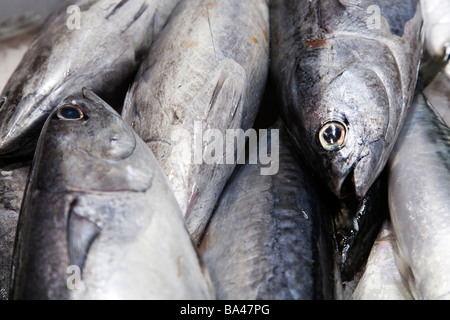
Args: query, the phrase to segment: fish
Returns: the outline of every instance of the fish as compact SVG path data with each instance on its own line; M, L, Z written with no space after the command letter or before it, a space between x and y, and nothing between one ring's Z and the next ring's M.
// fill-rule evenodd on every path
M444 69L440 71L424 89L423 94L427 100L430 105L434 108L435 112L439 114L442 118L446 125L450 127L450 65L447 65Z
M192 238L198 243L211 213L226 182L235 167L243 143L239 144L254 123L266 84L269 65L269 8L266 0L239 1L181 0L164 28L150 48L149 54L143 62L132 86L126 96L121 116L150 147L168 177L185 219ZM239 141L232 146L225 146L227 131L236 135L230 138Z
M118 108L122 105L125 93L154 37L161 29L178 0L114 0L78 0L61 2L53 13L49 15L25 53L20 63L6 84L0 96L0 157L5 158L27 157L32 158L42 126L50 112L67 96L73 92L80 92L83 86L91 87L112 106Z
M209 300L214 296L214 289L210 284L209 274L186 228L184 219L165 175L148 147L123 120L117 112L90 89L84 87L81 93L68 96L52 112L43 127L32 164L18 223L14 252L10 293L10 300L69 300L176 299Z
M7 300L11 274L11 267L16 230L18 218L30 168L31 162L16 162L16 163L0 167L0 300Z
M270 71L275 83L281 105L280 111L296 147L304 153L310 167L328 186L335 196L342 198L354 194L361 200L385 166L410 106L417 80L423 46L423 36L421 4L418 0L357 0L273 0L271 7L271 60Z
M19 36L10 38L6 40L0 40L0 92L1 92L9 79L20 62L28 47L37 32L32 30ZM3 100L0 101L3 103Z
M398 251L396 239L392 229L391 222L387 219L384 221L371 250L362 276L359 280L356 287L347 300L413 300L413 297L406 282L401 273L397 264L398 256Z
M260 160L253 164L248 161L238 166L226 186L208 224L199 248L201 254L208 268L216 290L216 298L226 300L312 300L335 299L334 260L334 247L331 227L330 202L314 179L293 150L288 137L281 122L276 122L259 140L259 145L250 146L249 158L259 155L262 148L274 153L279 153L278 172L272 175L262 175L260 171L263 166Z
M388 195L389 213L397 243L401 260L406 267L401 268L403 276L408 280L410 290L415 299L450 299L450 250L447 244L449 240L450 210L450 129L435 112L421 93L416 95L407 119L404 125L388 162Z
M428 55L433 59L435 58L447 60L450 55L450 2L446 0L422 0L424 22L425 42L424 47Z
M57 4L61 2L61 0L23 0L19 1L9 0L2 0L2 9L0 13L0 41L11 38L21 36L25 33L30 32L41 25L45 19L57 6Z
M386 191L387 187L386 174L383 172L373 184L362 200L358 200L355 196L350 196L339 200L338 212L333 212L333 227L336 239L338 254L338 264L344 287L356 277L365 264L384 220L387 216L388 208Z

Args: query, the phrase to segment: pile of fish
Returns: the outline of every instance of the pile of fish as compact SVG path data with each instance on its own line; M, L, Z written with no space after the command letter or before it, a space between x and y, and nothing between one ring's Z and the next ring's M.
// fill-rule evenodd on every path
M266 299L450 299L450 179L450 31L450 2L446 0L221 0L48 0L33 13L0 16L0 55L18 60L7 76L0 98L0 299L171 299L194 300L224 299L243 300ZM8 45L21 38L27 41L20 54Z

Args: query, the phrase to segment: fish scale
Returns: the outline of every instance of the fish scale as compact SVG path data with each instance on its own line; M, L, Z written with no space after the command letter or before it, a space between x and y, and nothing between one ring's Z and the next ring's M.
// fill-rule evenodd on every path
M228 183L207 226L205 235L200 245L200 251L210 271L218 299L331 299L334 295L334 282L332 272L333 263L331 230L326 228L331 221L327 221L328 209L324 203L320 201L322 195L305 170L297 161L286 135L280 133L279 171L273 175L259 175L261 164L246 164L239 166ZM270 129L284 130L283 126L278 124ZM257 152L257 147L250 150L250 154ZM260 137L260 143L266 139Z
M215 145L203 133L208 129L217 130L224 138L227 130L249 129L254 123L266 83L269 63L269 10L266 0L237 1L182 0L175 9L162 32L152 47L127 95L122 114L125 120L150 147L168 177L195 244L199 241L213 209L227 180L232 173L236 163L206 163L205 154ZM190 138L189 146L176 153L179 144L173 136L182 130L182 138ZM235 146L232 152L240 154ZM202 127L196 132L196 124ZM222 154L223 150L213 150Z

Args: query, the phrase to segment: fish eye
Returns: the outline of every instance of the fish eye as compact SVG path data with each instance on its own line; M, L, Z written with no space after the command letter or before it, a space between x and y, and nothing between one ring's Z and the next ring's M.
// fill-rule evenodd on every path
M7 99L5 98L7 97L1 97L0 100L0 108L4 105Z
M83 112L78 106L71 105L69 106L64 106L60 108L57 112L57 118L63 120L80 120L84 118L85 116Z
M347 129L346 125L341 122L337 121L330 121L332 122L325 123L319 132L319 141L323 149L327 151L332 151L340 149L344 146L346 141Z

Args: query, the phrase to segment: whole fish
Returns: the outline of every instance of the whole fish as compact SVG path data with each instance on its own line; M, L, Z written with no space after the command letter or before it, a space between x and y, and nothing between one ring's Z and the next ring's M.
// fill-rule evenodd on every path
M448 59L450 52L450 1L446 0L423 0L421 2L423 7L425 42L425 48L428 54L433 58Z
M444 70L438 73L426 87L423 91L423 94L426 98L429 103L434 109L442 118L445 123L450 127L450 64L447 65Z
M34 159L19 219L14 258L10 299L208 299L214 296L208 274L186 229L183 217L166 178L147 145L142 141L114 110L90 90L84 88L81 94L69 96L51 113L41 133Z
M271 72L277 84L282 106L282 114L296 146L303 152L311 167L326 183L335 195L342 198L354 193L361 199L384 168L409 108L417 78L422 47L422 15L419 0L274 0L271 9Z
M266 0L245 1L237 0L220 1L200 0L183 0L178 5L161 33L150 49L149 55L143 63L124 104L122 115L125 120L150 147L167 175L186 220L188 228L194 240L198 241L213 208L237 160L232 158L238 153L236 146L228 148L224 143L234 142L235 137L226 138L227 129L238 135L241 129L245 131L253 125L266 83L269 61L269 14Z
M30 168L30 162L16 163L6 166L0 167L0 300L6 300L8 297L8 293L11 274L11 267L16 229L21 204Z
M79 92L83 86L91 87L115 107L122 106L121 87L128 86L128 81L132 79L142 58L146 54L155 34L160 30L178 0L137 0L133 1L123 0L74 0L61 2L57 9L50 15L30 45L21 62L4 88L0 98L0 157L32 156L39 133L48 114L67 96L75 92Z
M411 271L403 275L409 279L411 291L415 299L450 299L450 248L447 244L450 240L450 130L429 106L422 94L417 95L388 163L389 174L388 197L390 214L392 225L399 249L399 255L405 264Z
M309 172L298 162L282 126L278 123L270 131L270 138L263 136L259 141L259 148L255 145L249 152L249 157L256 156L263 146L268 145L272 153L279 153L278 173L271 175L261 175L260 171L263 166L260 160L255 164L247 163L237 167L225 189L207 227L199 249L210 272L212 281L215 285L217 299L249 300L262 299L298 299L305 300L334 298L333 254L334 246L330 227L331 217L323 197Z
M401 274L399 270L396 262L398 258L398 252L396 240L389 220L385 220L379 233L374 243L365 267L364 272L355 289L348 299L359 300L412 300L413 298L410 292L406 281Z

